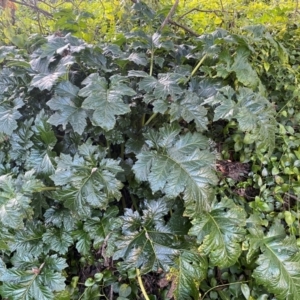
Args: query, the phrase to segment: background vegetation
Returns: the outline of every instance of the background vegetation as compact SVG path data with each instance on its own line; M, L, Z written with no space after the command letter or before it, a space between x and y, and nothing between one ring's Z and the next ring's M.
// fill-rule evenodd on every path
M299 218L300 166L299 54L298 1L146 1L20 1L1 1L0 95L0 294L3 299L119 299L297 299L300 292L300 239Z

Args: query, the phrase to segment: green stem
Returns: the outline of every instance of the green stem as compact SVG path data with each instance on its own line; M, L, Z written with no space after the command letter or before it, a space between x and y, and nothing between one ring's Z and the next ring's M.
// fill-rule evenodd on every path
M155 113L152 115L151 116L147 121L144 126L146 126L156 117L157 113Z
M143 284L141 276L140 271L137 267L136 269L136 273L139 285L143 295L145 299L146 300L150 300L150 299L147 293Z
M141 123L142 128L145 124L145 118L146 116L145 112L142 116Z
M185 83L187 84L190 80L195 74L198 70L206 58L207 56L207 54L205 54L193 70L189 77L187 79Z
M56 190L60 188L54 187L41 187L43 188L39 188L35 190L35 192L50 191Z
M154 57L155 49L154 51L153 46L151 50L150 66L149 76L152 76L153 72L154 61ZM150 120L151 118L150 122L149 119L145 125L145 120L146 114L144 113L142 117L142 122L141 120L142 127L143 127L148 124L149 124L152 119L150 116Z
M137 203L135 197L131 194L130 193L130 197L132 201L133 206L137 212L138 211L139 211Z
M150 68L149 75L152 76L153 72L154 61L154 57L155 49L154 51L153 46L151 52L150 64Z
M204 299L207 294L211 291L220 287L234 285L232 284L246 283L250 281L248 280L244 281L240 281L231 283L218 285L211 288L203 294L203 295L200 299L200 300Z

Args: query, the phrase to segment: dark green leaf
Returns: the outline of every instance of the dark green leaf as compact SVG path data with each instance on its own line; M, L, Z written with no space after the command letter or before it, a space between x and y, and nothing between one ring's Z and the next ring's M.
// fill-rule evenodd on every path
M129 112L130 110L128 105L124 103L123 96L132 96L136 94L134 90L128 87L124 82L124 78L116 75L110 78L111 82L109 86L105 78L99 76L98 74L94 73L85 79L82 84L86 86L79 91L79 96L86 97L82 105L83 108L90 109L94 110L92 121L95 126L100 126L107 131L113 129L115 125L116 120L116 116L125 114Z
M214 158L208 151L203 150L199 150L199 144L193 143L201 136L196 134L193 136L188 133L188 137L182 136L174 139L178 132L175 128L170 133L167 126L160 130L158 141L151 141L157 143L156 150L144 151L137 155L138 160L134 165L133 169L138 180L143 181L149 181L151 188L153 192L160 191L164 192L168 197L175 197L182 193L190 212L198 212L208 209L210 205L209 201L211 194L209 186L217 181L211 166L213 162Z
M208 265L206 258L195 252L189 251L183 251L179 256L178 260L176 261L178 265L177 264L178 271L171 274L174 276L172 279L176 287L174 293L175 299L184 300L199 299L199 287L200 283L206 276Z
M10 136L17 127L17 121L21 116L20 112L17 110L20 108L24 105L23 100L19 98L18 98L13 101L13 107L3 104L5 105L0 106L0 133L4 133Z
M232 204L221 203L214 206L211 211L202 213L192 221L193 226L190 230L191 235L197 236L197 240L201 245L199 249L201 254L208 255L212 264L223 268L231 266L235 264L242 252L241 242L244 240L245 231L244 227L246 222L244 210L239 207Z
M120 199L121 195L120 190L122 187L122 183L116 179L116 174L123 170L118 166L118 162L112 159L104 159L103 156L104 152L97 147L89 144L85 144L79 147L79 152L81 155L76 154L73 159L70 155L61 154L60 158L57 159L57 168L55 172L51 177L55 184L63 187L62 190L57 193L58 198L65 202L65 206L76 212L83 214L89 214L89 207L106 208L109 201L116 199Z
M277 299L296 300L300 292L300 261L299 248L294 237L285 236L285 230L281 224L277 223L271 227L267 235L260 240L260 247L262 252L257 261L258 266L254 271L253 276L257 281L257 283L265 286L269 292L276 294L275 295Z

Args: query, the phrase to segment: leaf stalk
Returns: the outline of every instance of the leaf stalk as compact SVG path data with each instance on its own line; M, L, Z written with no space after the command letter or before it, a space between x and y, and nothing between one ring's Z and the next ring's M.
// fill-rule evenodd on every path
M143 295L145 299L146 300L150 300L150 299L145 289L144 285L142 281L140 270L137 267L136 269L136 273L139 285Z

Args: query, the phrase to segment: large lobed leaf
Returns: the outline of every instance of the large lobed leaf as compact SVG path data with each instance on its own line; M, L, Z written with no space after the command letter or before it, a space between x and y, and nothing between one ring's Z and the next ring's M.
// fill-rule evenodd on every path
M245 233L246 215L243 209L230 203L224 203L220 203L215 205L210 212L204 212L191 221L193 225L190 231L190 235L197 236L197 240L200 245L199 249L200 253L208 256L212 264L221 268L229 267L235 264L242 252L241 244L244 239Z
M133 168L137 179L141 181L148 181L153 192L161 191L171 198L174 198L182 193L186 204L185 205L187 209L186 213L190 215L209 209L212 192L209 185L216 183L216 176L212 167L215 158L213 154L206 150L199 150L206 147L206 139L198 133L182 135L179 135L180 130L176 125L172 125L161 128L159 132L152 131L145 135L147 142L151 149L147 151L141 151L137 156L138 159Z
M87 116L86 110L81 107L81 101L77 95L79 88L74 85L68 81L60 83L55 89L56 95L46 104L53 110L58 111L50 117L48 121L51 124L56 125L54 126L62 125L64 130L66 129L66 126L69 122L77 134L82 134L87 124L86 120Z
M257 241L256 236L250 236L250 242L254 239L254 244L259 245L262 252L257 261L258 267L254 270L253 275L259 285L261 284L265 286L269 292L274 293L277 299L286 300L295 300L299 299L300 289L300 253L294 236L286 236L284 228L282 224L277 223L272 226L266 236Z
M100 209L105 209L110 201L115 199L119 200L121 196L120 190L123 186L121 182L116 179L116 174L123 170L118 166L118 162L112 159L108 159L104 158L105 152L96 146L87 143L79 147L79 153L72 157L70 155L62 154L57 159L57 167L55 173L51 177L55 184L55 185L63 187L54 195L58 200L63 201L66 207L77 213L82 214L89 215L91 207L96 207Z
M23 115L17 110L24 106L24 101L20 98L16 98L11 104L7 102L2 102L0 106L0 133L3 133L7 135L12 135L13 131L18 127L17 122L18 119Z
M33 210L30 204L31 202L32 194L44 186L40 181L35 178L33 171L29 171L23 175L20 175L16 180L10 175L4 175L0 176L0 221L4 226L16 229L22 228L24 219L33 214Z
M172 272L172 279L175 284L174 296L176 300L184 300L199 299L199 286L201 281L205 278L207 273L208 263L206 257L202 256L198 253L191 251L184 250L180 255L176 261L177 265L177 271Z
M54 158L57 154L52 150L55 145L57 140L51 125L47 121L48 118L43 109L36 117L34 121L34 126L31 127L31 130L35 133L31 139L33 144L27 158L26 163L26 167L29 169L33 168L37 174L44 174L48 175L54 173L55 168L54 163Z
M5 266L0 266L0 281L3 283L0 289L0 295L5 298L17 300L48 300L55 299L54 292L64 290L65 286L65 279L61 274L62 270L67 267L65 260L54 255L46 257L43 263L41 263L36 259L29 255L24 255L21 257L15 257L14 262L14 267L6 270Z
M175 234L171 232L169 228L165 225L164 217L168 212L168 208L165 199L159 199L156 201L150 201L146 204L146 208L141 216L138 212L134 212L130 209L127 209L123 218L123 223L122 230L123 238L117 241L116 244L119 250L114 253L114 259L123 259L122 266L125 269L140 268L144 274L151 271L156 271L160 268L167 269L172 265L174 257L179 254L180 242Z
M116 121L116 116L125 114L130 112L129 105L124 103L123 96L132 96L136 94L136 93L133 89L129 87L124 83L125 79L119 75L115 75L110 78L110 85L105 78L101 77L96 73L92 73L81 83L86 86L79 91L78 95L86 98L82 104L82 107L86 109L92 109L93 111L92 123L96 126L100 126L107 131L113 129Z
M221 88L217 94L209 98L204 102L205 104L218 105L215 109L214 116L214 121L221 119L225 119L230 120L234 118L238 121L240 131L246 132L249 137L250 143L256 143L257 146L261 148L268 149L269 156L273 151L275 147L275 134L277 130L275 115L276 111L269 101L258 93L256 93L247 88L240 88L236 93L230 85L225 87Z

